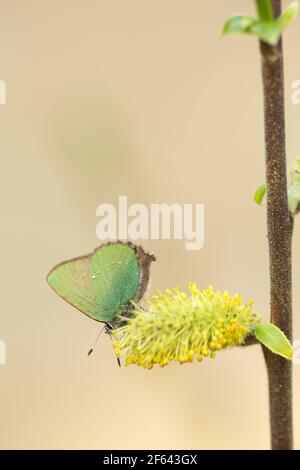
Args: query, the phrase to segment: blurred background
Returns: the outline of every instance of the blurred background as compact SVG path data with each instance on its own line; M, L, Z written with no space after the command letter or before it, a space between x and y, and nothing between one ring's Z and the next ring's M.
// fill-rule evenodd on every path
M183 290L192 279L203 289L211 283L215 288L238 292L247 300L254 298L256 311L268 319L269 311L268 259L264 208L254 205L253 193L264 180L264 160L261 82L258 44L253 37L229 37L221 40L218 34L226 18L236 12L254 13L254 2L239 0L221 1L175 0L0 0L0 79L6 81L6 105L0 105L1 199L1 284L0 339L6 342L7 365L0 365L0 446L4 449L93 449L193 449L261 449L269 447L267 379L261 351L258 346L219 353L216 359L182 366L176 364L147 371L134 366L118 369L109 339L103 336L93 355L87 358L87 353L99 330L99 325L64 302L50 289L45 280L47 272L57 262L92 251L99 242L96 236L96 207L104 201L117 205L119 195L128 195L128 203L205 203L205 245L201 251L185 251L183 241L144 241L143 246L156 254L157 262L152 267L150 292L179 285ZM300 106L291 104L292 82L300 79L299 47L300 33L299 19L285 34L285 64L288 161L292 163L300 154ZM294 246L294 290L295 338L300 339L300 223L296 222ZM294 367L296 447L300 446L299 402L300 388L300 368Z

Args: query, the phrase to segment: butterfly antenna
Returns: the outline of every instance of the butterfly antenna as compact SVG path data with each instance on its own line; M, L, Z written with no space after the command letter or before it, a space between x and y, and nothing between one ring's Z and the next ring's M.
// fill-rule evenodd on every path
M91 349L89 350L88 355L89 356L91 355L98 341L106 326L105 323L103 327L100 331L97 336Z

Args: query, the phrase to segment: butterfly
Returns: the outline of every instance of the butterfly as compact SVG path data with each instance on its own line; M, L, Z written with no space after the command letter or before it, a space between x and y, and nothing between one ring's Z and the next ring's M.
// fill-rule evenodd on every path
M154 255L146 251L142 247L129 242L116 241L102 244L95 249L93 253L69 260L56 265L48 274L47 280L52 289L67 302L92 319L104 323L107 332L125 323L127 318L132 314L133 304L139 303L145 293L149 279L149 273L151 262L156 260Z

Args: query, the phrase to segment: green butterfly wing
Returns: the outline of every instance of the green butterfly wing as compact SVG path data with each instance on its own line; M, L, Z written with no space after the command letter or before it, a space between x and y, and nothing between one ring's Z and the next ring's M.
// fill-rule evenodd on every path
M57 294L77 309L95 320L103 322L110 322L120 313L125 310L131 300L139 302L143 295L147 286L149 277L149 269L151 262L155 260L155 256L144 251L142 247L129 243L119 241L106 243L97 248L94 253L64 262L54 267L50 272L47 278L48 282Z
M49 284L58 295L82 312L92 318L97 319L96 310L97 305L92 283L89 274L89 264L90 254L89 255L77 258L61 263L53 268L48 275L47 280Z
M97 318L102 321L110 321L125 308L129 301L134 299L138 291L139 283L139 268L137 259L135 246L129 244L118 242L120 243L108 243L97 248L91 256L89 264L89 276L92 281L94 293L95 293L97 307L96 312Z

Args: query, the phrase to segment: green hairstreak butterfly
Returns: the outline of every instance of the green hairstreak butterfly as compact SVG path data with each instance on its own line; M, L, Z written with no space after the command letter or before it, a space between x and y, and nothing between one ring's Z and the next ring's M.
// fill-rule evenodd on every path
M48 275L47 279L49 284L59 296L86 315L95 320L106 324L110 329L120 325L130 315L132 308L132 302L138 303L144 294L149 280L149 270L151 262L155 260L155 256L145 251L142 247L129 242L116 241L103 244L96 248L93 253L63 262L55 266Z

